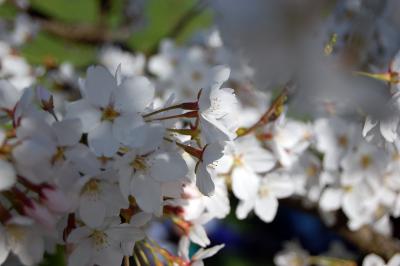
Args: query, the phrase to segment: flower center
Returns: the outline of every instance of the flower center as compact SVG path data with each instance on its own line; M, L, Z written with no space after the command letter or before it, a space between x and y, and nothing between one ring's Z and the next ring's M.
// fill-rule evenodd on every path
M260 197L267 197L269 193L269 190L267 186L261 186L259 189L258 193Z
M51 163L53 166L56 162L65 160L64 149L63 147L57 147L57 149L55 153L51 159Z
M147 166L145 158L139 156L137 157L132 161L130 165L131 165L132 168L134 168L134 170L144 170L148 167Z
M234 155L233 161L233 165L239 167L243 165L242 155L236 155L235 157Z
M368 155L363 155L360 160L361 167L364 169L368 168L371 165L372 161L371 157Z
M202 74L200 72L196 71L194 71L191 76L193 81L200 81L202 78Z
M337 139L337 141L338 145L344 148L346 148L348 145L348 140L346 136L344 135L340 135Z
M107 106L107 107L102 109L102 115L101 120L104 121L112 121L119 116L120 116L120 114L119 112L115 110L113 106Z
M95 179L92 179L86 183L83 187L82 190L82 194L90 195L94 196L98 194L100 191L100 183L99 181Z
M97 248L101 248L108 245L108 239L107 234L102 231L96 230L94 230L91 236L91 240L92 239L94 244Z
M13 246L12 242L14 245L18 243L20 243L25 240L26 231L20 226L12 224L10 224L6 226L6 228L8 233L8 237L10 244L11 245Z
M349 185L346 186L345 187L344 185L343 190L348 193L352 191L353 189L353 187Z
M318 171L318 167L315 165L310 165L310 166L306 168L306 172L307 176L312 177L317 175Z

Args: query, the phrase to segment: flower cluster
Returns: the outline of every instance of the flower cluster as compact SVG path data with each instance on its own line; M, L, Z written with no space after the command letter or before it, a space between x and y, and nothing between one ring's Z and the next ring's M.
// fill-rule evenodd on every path
M206 226L215 219L224 219L233 209L239 221L254 215L266 223L274 222L280 204L297 205L319 214L328 227L342 222L349 234L366 229L388 239L393 235L392 220L400 217L400 123L400 52L391 58L393 47L386 42L386 19L384 15L381 23L374 29L385 56L376 57L377 47L368 47L357 60L377 63L379 69L388 68L387 72L375 74L361 72L357 74L384 81L391 98L387 105L390 114L361 113L351 117L339 116L335 104L325 100L319 107L324 115L314 119L293 115L289 102L294 95L293 82L283 82L276 91L261 91L256 87L254 70L224 45L216 29L198 36L191 45L179 46L167 38L160 43L159 52L148 56L140 53L134 54L110 44L103 45L96 60L101 64L88 67L85 75L68 62L46 69L31 67L16 49L38 29L27 17L20 17L11 32L6 33L0 46L0 266L16 256L22 265L38 265L46 253L52 253L59 245L64 247L69 266L101 266L128 265L133 260L151 265L203 265L202 261L216 254L225 244L211 245ZM351 26L361 11L355 7L357 1L346 1L333 11L334 16L316 31L324 56L339 57L346 40L345 35L353 30ZM289 245L274 257L277 266L325 264L354 266L355 256L336 258L335 247L325 256L313 256L296 245ZM179 243L173 248L167 248L161 236L154 237L151 231L166 220L179 235ZM376 254L365 256L363 265L399 265L399 254L395 255L387 262ZM390 65L382 67L381 57L392 59ZM331 36L331 28L343 30L335 33L339 38ZM190 251L194 243L199 249L194 253ZM43 84L54 84L49 91ZM341 247L339 257L347 252Z
M79 81L82 98L65 104L65 113L54 107L53 95L42 87L28 88L20 92L5 80L1 85L1 107L5 128L2 132L2 173L1 188L4 199L1 204L2 238L2 261L6 260L9 249L19 257L22 263L29 265L39 262L44 251L44 243L64 241L76 245L69 257L69 265L116 265L121 262L123 257L132 255L135 243L146 238L145 228L151 220L176 211L167 207L182 197L184 187L193 186L192 190L202 196L220 195L214 164L221 156L227 141L234 139L236 127L229 111L236 108L237 102L232 90L220 87L229 75L229 68L218 66L210 70L215 76L198 94L197 98L190 102L175 103L172 98L161 106L156 104L154 86L145 76L123 76L119 67L114 75L101 65L88 68L86 78ZM186 222L187 227L204 246L210 244L200 224ZM53 235L57 228L63 228L63 234ZM226 198L226 189L221 194ZM36 241L26 241L33 237ZM196 259L206 256L198 255Z

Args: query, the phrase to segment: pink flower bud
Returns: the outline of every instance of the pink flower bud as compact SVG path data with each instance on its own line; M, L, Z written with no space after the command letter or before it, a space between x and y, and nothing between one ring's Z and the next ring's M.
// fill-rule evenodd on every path
M60 190L56 188L48 186L42 189L41 188L40 197L41 203L43 204L50 210L57 213L67 213L71 206L67 198L64 193Z
M36 88L36 96L39 101L41 104L41 106L45 111L52 112L54 108L53 96L49 93L49 91L44 88L39 86L39 87Z
M28 216L34 220L38 223L42 225L46 228L50 230L54 230L56 222L54 217L47 208L31 200L30 203L23 206L23 210L24 214Z
M51 96L51 94L44 88L40 86L36 88L36 95L39 101L49 102L48 101L50 100Z

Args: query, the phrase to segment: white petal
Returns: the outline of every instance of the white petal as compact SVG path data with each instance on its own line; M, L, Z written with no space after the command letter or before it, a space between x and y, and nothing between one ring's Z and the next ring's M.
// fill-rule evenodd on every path
M21 94L21 91L17 90L9 81L8 81L4 79L0 80L0 107L3 108L11 110L13 109L17 102L20 98Z
M55 132L58 142L59 146L70 146L74 145L78 143L82 135L82 124L80 120L78 119L66 119L64 120L59 122L57 121L52 124L52 126Z
M127 201L131 193L131 189L130 185L132 181L131 175L123 174L122 175L120 171L119 174L119 187L122 195Z
M164 135L165 131L163 124L159 123L146 123L146 128L143 129L143 133L147 134L146 135L145 140L140 147L141 153L145 154L150 152L154 150L159 147L163 140ZM139 142L138 139L134 142L136 143L131 143L130 146L139 146L139 144L134 144ZM137 132L136 137L139 133L141 132Z
M145 235L144 231L138 228L128 224L121 224L121 225L109 228L107 231L108 236L112 238L117 241L138 241L144 238L146 236Z
M28 138L34 136L39 139L45 141L53 141L54 136L53 131L49 124L43 119L34 117L25 117L20 121L20 125L18 128L17 133L17 137L21 139Z
M270 193L266 195L257 199L256 198L255 207L255 212L258 217L265 222L272 222L275 217L277 212L278 206L278 202L276 198Z
M155 155L152 159L152 164L150 170L150 175L157 180L161 182L165 182L179 180L184 178L188 171L188 168L182 156L176 153L169 153L163 152L165 153L159 153Z
M159 183L154 181L148 177L141 176L137 177L133 177L131 189L133 194L139 206L142 210L146 212L153 213L157 216L160 216L162 213L162 200L161 187Z
M73 163L75 169L85 174L97 174L101 166L99 161L93 152L87 146L80 143L77 144L72 147L65 150L64 153L67 159Z
M130 256L134 253L133 252L135 245L136 242L134 241L126 241L121 243L121 248L124 255L125 256Z
M232 189L234 194L238 199L245 200L254 197L258 190L259 184L259 177L250 170L245 167L241 167L239 166L234 169L232 173Z
M16 180L16 172L14 168L9 162L2 160L0 160L0 191L5 190L10 188L15 184Z
M183 235L179 241L178 246L178 255L184 259L186 260L190 260L189 255L190 240L187 236Z
M78 243L82 242L83 239L88 238L93 231L93 230L88 227L85 226L74 229L69 235L67 241L69 243Z
M147 125L143 121L142 117L136 114L132 113L127 115L122 115L114 120L112 130L114 136L118 140L125 145L130 147L137 148L143 146L146 140L149 129Z
M196 224L194 225L193 225L189 234L190 240L195 243L201 246L202 247L204 247L210 244L210 241L204 228L202 225L198 225Z
M230 130L218 120L217 120L210 116L208 116L201 114L200 119L201 135L205 143L211 143L225 141L233 140L236 136L235 132Z
M118 141L114 137L112 130L112 123L105 121L100 123L97 127L90 131L88 135L88 140L89 146L97 156L101 156L112 157L118 150L120 146Z
M217 245L207 249L201 249L199 250L193 255L192 260L202 260L213 256L221 249L226 245L222 244L221 245Z
M276 159L272 154L264 149L260 148L255 149L253 148L250 153L245 153L243 157L243 160L257 173L264 173L272 169L275 165L277 160Z
M27 233L29 235L25 238L23 243L19 243L19 247L12 250L18 257L22 264L27 265L36 265L40 263L43 259L44 247L44 241L43 237L40 233L33 230L33 228L30 228Z
M228 196L228 194L226 186L225 181L221 179L216 179L215 181L216 187L215 192L213 196L204 198L203 200L209 213L214 217L220 219L224 218L225 217L229 214L230 210L230 204Z
M151 220L152 216L151 214L143 212L140 212L131 217L130 224L135 226L136 227L141 227L145 225Z
M162 55L156 55L152 57L151 57L149 61L148 67L150 72L158 76L162 79L168 78L172 74L174 69L170 61Z
M399 124L399 118L395 116L387 118L387 119L380 122L380 130L383 137L389 142L394 142L398 135L397 133L397 129Z
M109 266L120 265L123 259L123 255L121 248L117 247L113 245L109 245L99 250L95 250L90 266L95 265L100 265Z
M385 266L385 262L382 258L375 254L368 254L370 255L366 256L363 262L362 266Z
M224 82L228 80L230 73L230 68L226 66L222 65L221 65L213 67L210 71L211 73L212 86L215 87L220 87Z
M88 101L93 105L99 107L103 107L107 106L110 102L111 94L117 87L116 81L114 77L105 67L101 66L90 66L87 71L87 75L84 86L84 98Z
M5 230L0 225L0 265L2 265L4 263L8 256L10 249L9 245L6 242L6 237Z
M83 132L87 133L88 132L94 128L100 123L101 119L101 114L100 110L90 105L90 103L83 99L77 101L66 104L66 118L77 118L81 120L82 124L82 128Z
M100 226L103 222L105 218L106 214L106 209L103 202L97 199L92 199L88 197L84 196L82 196L80 202L79 209L79 213L80 217L86 225L87 225L92 228L96 228Z
M338 188L329 188L325 189L321 196L321 198L319 202L320 208L325 211L334 211L339 209L341 205L342 201L343 193L342 189Z
M88 265L90 258L92 254L92 249L91 244L89 239L87 239L78 244L69 256L68 259L68 266L84 266Z
M223 156L223 152L225 147L225 143L215 142L217 143L211 143L207 145L204 149L202 157L202 159L205 165L208 165L214 162Z
M274 174L269 174L264 177L265 178L265 182L271 192L272 193L273 193L275 197L280 198L284 198L288 197L293 194L294 190L295 189L293 180L287 176L285 176L280 174L272 173Z
M207 169L207 167L201 162L200 162L197 168L196 175L196 184L200 192L204 195L209 196L213 195L213 194L215 190L215 186L211 176Z
M244 201L240 201L240 202L237 207L236 212L236 217L241 220L246 218L251 210L254 208L254 200L252 199L250 200Z
M115 92L115 107L119 110L130 113L135 112L141 112L153 101L155 91L154 87L146 77L140 76L125 79Z
M398 253L396 253L389 261L387 265L388 266L396 266L400 265L400 254Z
M371 117L367 117L363 128L362 134L365 138L371 130L376 126L378 122L373 120Z

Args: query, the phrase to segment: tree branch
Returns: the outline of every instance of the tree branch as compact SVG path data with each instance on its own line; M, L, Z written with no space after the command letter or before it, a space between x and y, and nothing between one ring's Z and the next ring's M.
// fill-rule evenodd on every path
M128 28L120 28L116 30L112 30L108 29L103 26L86 24L68 24L56 21L36 18L43 30L55 35L71 40L82 42L91 43L99 43L108 42L123 41L129 38L131 34L131 30Z
M30 6L26 7L22 7L14 0L6 1L20 11L29 14L32 19L38 22L42 30L69 40L78 41L76 42L95 43L114 42L127 40L131 35L132 31L131 27L128 25L114 29L107 28L104 22L104 9L102 15L103 19L96 24L74 24L61 22L53 19L46 14ZM107 5L106 0L104 4Z

